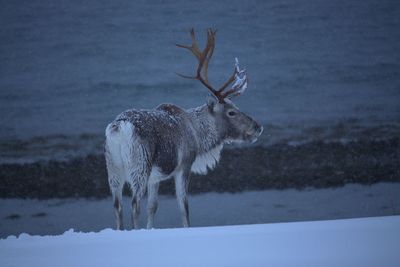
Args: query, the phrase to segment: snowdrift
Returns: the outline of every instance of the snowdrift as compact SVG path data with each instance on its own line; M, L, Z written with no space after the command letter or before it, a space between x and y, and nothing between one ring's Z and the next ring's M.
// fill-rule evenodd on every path
M98 233L77 233L70 230L59 236L32 236L22 233L17 239L14 235L0 241L0 266L38 266L42 267L85 266L228 266L350 266L400 266L400 216L324 221L233 226L200 228L126 231L104 230Z

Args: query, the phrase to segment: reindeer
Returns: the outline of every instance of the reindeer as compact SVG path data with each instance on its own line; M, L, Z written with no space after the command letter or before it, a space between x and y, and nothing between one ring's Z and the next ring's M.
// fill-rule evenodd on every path
M132 194L132 222L135 229L139 229L140 202L147 190L148 201L147 206L147 228L153 228L154 217L158 204L158 191L160 182L174 177L176 196L184 227L190 227L188 201L187 197L190 173L206 174L208 170L215 167L220 158L220 154L224 144L235 142L255 142L262 132L263 128L254 120L239 110L230 99L243 93L247 86L248 82L245 70L240 70L238 61L236 58L234 72L224 84L218 89L214 88L208 80L208 66L214 50L216 30L207 29L207 40L206 47L201 51L197 44L194 29L191 33L192 45L176 45L191 51L198 60L197 72L194 77L178 74L182 77L199 80L211 93L212 97L204 105L194 108L185 110L173 104L162 104L152 110L140 110L130 109L117 116L115 120L107 126L106 131L105 153L109 184L113 199L116 219L117 229L123 229L122 200L122 190L125 183L129 184Z

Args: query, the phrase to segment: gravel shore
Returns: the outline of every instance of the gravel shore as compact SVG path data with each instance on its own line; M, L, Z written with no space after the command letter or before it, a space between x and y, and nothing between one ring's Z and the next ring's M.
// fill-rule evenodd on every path
M349 183L370 184L381 182L400 182L400 138L394 138L383 140L361 140L349 142L312 142L294 145L285 143L263 146L224 149L221 160L216 169L210 172L205 176L192 175L189 192L193 194L208 192L239 192L249 190L280 189L293 188L301 189L308 187L322 188L342 186ZM103 155L90 155L83 158L78 158L68 161L52 161L21 164L0 164L0 198L35 198L94 197L103 198L109 196L105 164ZM160 194L174 194L173 180L162 182L160 189Z

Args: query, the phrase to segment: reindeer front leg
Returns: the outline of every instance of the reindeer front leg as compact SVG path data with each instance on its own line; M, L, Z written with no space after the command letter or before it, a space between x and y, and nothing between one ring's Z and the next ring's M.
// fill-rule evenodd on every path
M178 205L180 210L183 224L184 227L190 227L189 213L188 200L187 198L189 181L189 172L179 172L175 177L175 188Z
M157 210L158 206L158 196L159 182L151 183L149 181L147 188L148 199L147 208L148 216L147 225L147 229L149 229L153 228L154 222L154 216Z

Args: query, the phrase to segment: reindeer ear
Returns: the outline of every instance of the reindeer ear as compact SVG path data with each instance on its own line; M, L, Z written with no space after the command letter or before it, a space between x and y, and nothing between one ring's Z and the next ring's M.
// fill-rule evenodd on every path
M221 105L216 97L212 95L209 95L207 99L207 105L209 109L209 111L213 114L221 110Z
M209 94L207 97L207 105L210 111L213 112L214 112L215 105L217 104L217 99L213 96Z

